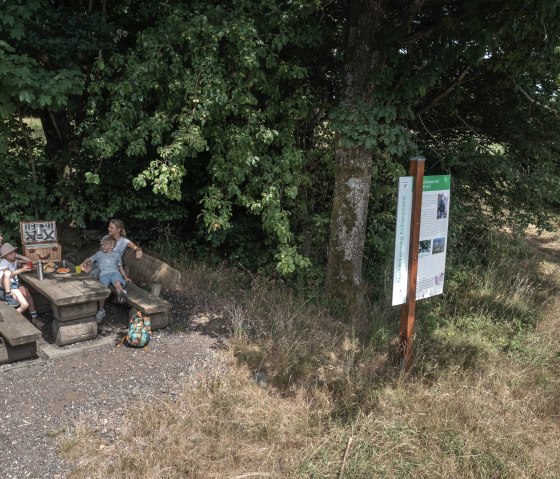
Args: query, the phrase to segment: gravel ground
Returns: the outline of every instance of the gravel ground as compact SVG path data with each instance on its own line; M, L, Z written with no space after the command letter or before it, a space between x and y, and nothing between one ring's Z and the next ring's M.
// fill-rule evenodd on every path
M217 339L195 330L189 317L189 304L183 296L174 293L163 296L174 305L169 327L155 332L147 349L143 350L114 346L126 329L128 309L120 305L106 304L107 317L102 325L97 339L60 348L66 355L50 359L41 351L38 358L0 366L0 403L3 407L0 413L0 479L38 478L65 478L73 465L63 462L57 455L60 441L78 420L86 420L100 428L102 433L111 436L127 405L145 399L172 397L180 391L183 381L189 374L214 367L215 350L220 346ZM48 347L53 339L49 336L51 316L43 315L46 325L39 345Z

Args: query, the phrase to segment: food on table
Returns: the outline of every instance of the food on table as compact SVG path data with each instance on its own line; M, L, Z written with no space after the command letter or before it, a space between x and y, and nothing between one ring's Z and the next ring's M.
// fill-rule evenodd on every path
M44 264L44 265L43 271L46 273L51 273L55 271L56 270L56 266L54 262L50 261L50 262Z
M55 272L60 273L69 273L70 271L70 269L68 268L61 267L55 270L57 271Z

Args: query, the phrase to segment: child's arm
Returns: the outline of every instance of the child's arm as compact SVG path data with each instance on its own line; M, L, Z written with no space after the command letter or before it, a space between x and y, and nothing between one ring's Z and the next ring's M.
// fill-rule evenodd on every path
M11 290L10 278L11 274L9 270L5 269L6 270L0 270L0 273L2 281L2 288L3 288L5 292L10 292Z
M86 259L80 264L80 266L83 272L87 273L91 272L92 269L93 261L91 257L90 257Z
M122 264L123 263L119 263L119 271L127 283L132 281L127 275Z
M12 276L16 276L20 274L21 273L32 271L32 268L31 268L25 264L20 268L12 272L11 273Z
M32 260L24 255L16 254L16 261L27 262L31 262Z

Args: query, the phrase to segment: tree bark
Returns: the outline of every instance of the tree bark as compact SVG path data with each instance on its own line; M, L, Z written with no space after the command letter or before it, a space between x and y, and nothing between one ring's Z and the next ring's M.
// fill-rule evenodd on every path
M352 315L362 316L365 311L365 294L363 286L362 263L363 259L372 171L372 151L361 145L346 147L339 143L335 150L335 184L330 226L330 234L325 286L327 294L341 299L347 304ZM371 82L372 74L384 67L385 57L382 49L376 46L375 38L381 27L384 16L384 2L380 0L350 0L349 30L345 61L345 77L346 83L341 102L341 107L353 111L359 106L371 106L373 86Z

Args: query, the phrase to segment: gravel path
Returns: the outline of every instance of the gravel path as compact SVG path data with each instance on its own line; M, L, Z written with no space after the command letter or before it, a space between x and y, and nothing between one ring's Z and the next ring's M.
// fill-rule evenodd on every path
M64 356L50 358L42 351L37 359L0 366L0 458L0 479L41 478L65 478L72 466L61 461L57 454L61 439L70 430L77 420L86 420L104 427L100 432L109 436L114 432L111 425L120 422L125 406L140 400L174 396L180 391L183 378L194 372L213 367L215 350L219 343L216 339L190 329L183 299L178 295L164 297L173 303L173 312L169 328L155 332L146 351L115 346L116 338L121 337L127 323L127 310L119 305L107 304L107 318L100 331L98 339L59 348ZM40 346L51 350L56 347L48 344L51 340L48 334L51 317L43 316L46 324Z

